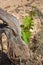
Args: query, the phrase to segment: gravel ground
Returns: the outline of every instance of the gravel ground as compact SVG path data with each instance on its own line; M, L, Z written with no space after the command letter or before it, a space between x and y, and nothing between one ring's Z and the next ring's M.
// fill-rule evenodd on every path
M6 11L15 16L15 17L17 17L18 20L18 19L20 24L22 24L22 18L25 17L26 15L28 15L29 11L31 11L32 10L32 7L29 6L29 3L31 6L34 6L37 7L41 11L41 13L43 13L43 0L0 0L0 8L2 8L5 9ZM35 25L34 25L34 31L33 31L36 37L36 41L38 39L38 42L37 42L34 44L34 42L32 42L32 44L31 43L29 48L32 50L30 52L31 53L30 57L31 58L30 61L26 63L26 65L43 65L43 27L41 28L41 33L39 32L40 31L40 24L41 24L40 19L37 17L34 19L35 22L34 22ZM5 62L4 63L2 63L2 65L4 64L5 65L7 64L7 65L11 65L11 62L7 56L4 52L2 58L4 58L2 61L5 60ZM5 37L3 37L3 42L5 43ZM33 50L36 52L33 52ZM38 32L39 34L37 34ZM40 41L40 39L42 40ZM42 43L41 45L40 43ZM40 35L38 36L38 35ZM6 48L6 46L5 47ZM42 18L43 18L43 17ZM43 20L42 20L43 21ZM40 43L39 42L40 42ZM35 49L35 50L34 50ZM5 58L4 57L5 57ZM5 63L5 64L4 63ZM0 64L1 65L1 64ZM22 65L23 65L23 64ZM25 65L25 64L24 65Z

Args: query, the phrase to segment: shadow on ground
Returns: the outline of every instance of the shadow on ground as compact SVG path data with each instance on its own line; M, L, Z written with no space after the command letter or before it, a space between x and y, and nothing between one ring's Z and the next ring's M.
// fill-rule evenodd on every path
M12 65L12 63L10 59L8 57L6 53L2 52L2 57L1 57L0 58L1 58L0 60L0 62L1 60L0 65ZM0 53L0 57L1 55ZM1 53L1 50L0 52Z

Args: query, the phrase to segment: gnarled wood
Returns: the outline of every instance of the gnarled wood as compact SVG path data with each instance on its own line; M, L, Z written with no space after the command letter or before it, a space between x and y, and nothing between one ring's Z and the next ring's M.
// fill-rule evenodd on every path
M15 33L21 35L21 32L20 27L18 23L18 19L17 21L16 17L14 17L14 16L7 13L7 12L0 8L0 19L4 21L3 22L7 24L10 28L14 30Z
M9 14L5 11L2 9L0 9L0 18L3 22L3 24L0 24L0 27L1 31L0 31L1 33L2 31L1 36L3 32L6 36L7 38L7 53L8 57L12 60L10 61L15 61L17 58L19 61L19 58L21 63L21 60L28 60L30 55L29 56L29 51L28 47L21 38L21 32L20 27L18 23L18 20L13 16ZM1 41L0 43L2 44ZM2 46L1 45L1 47L2 47ZM2 50L3 52L3 49Z

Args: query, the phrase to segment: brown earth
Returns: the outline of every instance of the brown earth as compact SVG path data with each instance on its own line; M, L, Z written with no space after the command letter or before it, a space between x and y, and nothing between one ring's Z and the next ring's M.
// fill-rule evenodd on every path
M20 24L22 24L22 18L25 17L26 15L28 15L28 11L31 11L33 9L29 5L28 3L30 3L33 6L37 7L43 13L43 0L0 0L0 8L1 8L7 11L8 12L16 17L17 17L18 20L18 19ZM37 17L34 19L34 23L35 25L34 25L34 29L33 32L34 32L34 34L36 34L35 36L36 36L37 39L36 40L38 39L39 42L41 42L38 44L38 42L36 42L36 44L34 44L34 42L32 44L31 43L29 48L32 50L30 52L31 54L30 54L30 58L31 58L29 62L28 61L26 65L43 65L43 31L42 31L42 33L41 32L42 35L41 38L39 39L40 36L38 37L37 33L39 33L40 30L40 24L41 24L40 19ZM6 36L2 36L5 37L3 39L4 44L6 40L5 40ZM6 45L4 45L4 48L7 49ZM32 52L34 50L34 48L37 48L37 49L35 49L35 52ZM37 48L38 45L40 46ZM43 30L43 27L42 27L42 30ZM42 45L40 43L42 43ZM41 35L39 34L39 35ZM41 39L41 41L40 40ZM40 47L42 47L40 48ZM38 38L37 38L38 37ZM29 64L28 64L29 63Z

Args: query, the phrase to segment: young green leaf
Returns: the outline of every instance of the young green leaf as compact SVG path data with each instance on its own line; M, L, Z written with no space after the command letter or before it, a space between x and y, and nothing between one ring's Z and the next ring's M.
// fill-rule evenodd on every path
M34 25L33 18L29 17L31 16L26 16L23 20L23 25L21 25L22 31L22 37L21 35L22 39L26 42L24 43L29 43L30 42L30 38L32 35L30 31L31 28L32 30Z

